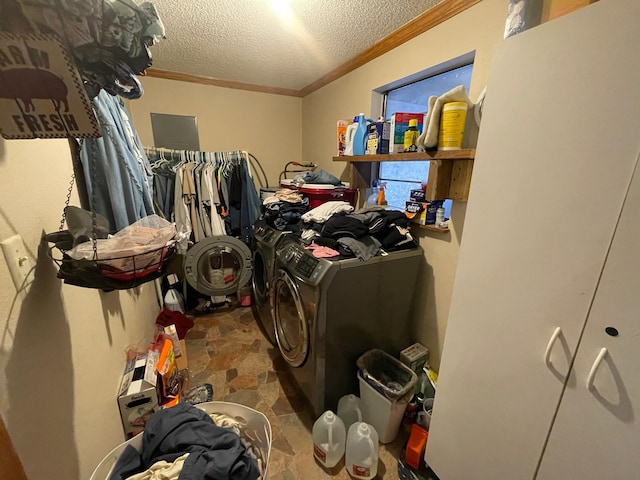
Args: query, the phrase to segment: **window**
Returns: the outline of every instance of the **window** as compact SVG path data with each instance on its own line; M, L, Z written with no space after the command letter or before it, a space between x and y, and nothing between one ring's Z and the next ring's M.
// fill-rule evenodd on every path
M387 91L384 100L384 118L390 120L392 114L397 112L424 113L428 104L428 98L433 95L441 95L456 86L463 85L469 90L473 64L469 64L445 72L430 76L421 80ZM380 162L379 179L386 182L386 198L390 208L404 210L405 202L409 200L409 193L411 189L419 189L428 176L430 161L417 161L413 162ZM446 218L450 217L451 200L447 200L444 205Z

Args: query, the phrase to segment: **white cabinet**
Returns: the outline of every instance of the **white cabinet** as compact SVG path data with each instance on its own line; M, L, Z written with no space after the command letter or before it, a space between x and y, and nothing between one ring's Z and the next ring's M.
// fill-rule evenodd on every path
M541 464L538 479L547 480L578 478L605 478L609 480L627 480L640 477L640 456L638 450L640 443L640 376L637 371L640 366L640 171L636 171L611 247L575 359L574 367L562 399Z
M633 325L634 291L624 293L610 282L624 280L640 289L638 261L630 253L634 227L640 251L639 227L621 219L615 243L611 244L626 197L628 209L640 211L640 202L628 190L640 150L640 97L638 93L640 29L629 19L640 18L640 3L630 0L605 0L506 40L496 52L489 82L442 359L439 385L426 453L427 461L442 480L600 478L592 472L621 472L638 471L638 460L626 454L637 444L639 425L633 407L640 397L632 365L640 365L640 351ZM608 351L595 372L593 389L587 391L584 384L596 357L604 346ZM627 277L612 264L617 249L628 258ZM616 326L621 332L617 338L604 333L605 326ZM609 439L611 452L600 447ZM630 230L625 244L623 227ZM616 449L619 440L630 444ZM600 431L600 439L593 438L595 429Z

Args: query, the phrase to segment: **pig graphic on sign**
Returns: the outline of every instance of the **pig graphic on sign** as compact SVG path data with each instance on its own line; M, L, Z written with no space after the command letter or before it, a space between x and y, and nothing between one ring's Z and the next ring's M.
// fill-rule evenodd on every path
M34 99L42 99L51 100L55 107L56 111L60 111L60 107L63 106L65 112L69 112L69 106L67 98L68 92L67 87L61 78L51 72L45 70L28 68L15 68L17 69L0 70L0 98L21 100L25 112L32 112L35 108L32 101Z

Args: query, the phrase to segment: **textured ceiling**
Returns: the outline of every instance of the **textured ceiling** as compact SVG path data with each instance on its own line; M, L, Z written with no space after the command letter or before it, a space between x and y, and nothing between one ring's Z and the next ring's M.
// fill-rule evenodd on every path
M153 0L159 11L166 28L167 38L152 48L155 68L206 76L220 79L282 88L301 89L352 58L406 23L440 2L440 0L188 0Z

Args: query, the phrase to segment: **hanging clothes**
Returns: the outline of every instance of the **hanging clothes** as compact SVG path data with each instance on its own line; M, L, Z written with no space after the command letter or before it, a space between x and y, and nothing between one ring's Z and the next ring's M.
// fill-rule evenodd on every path
M251 173L248 153L243 151L227 152L200 152L176 151L146 147L146 151L153 160L152 168L155 178L153 184L157 187L153 194L157 203L168 207L166 179L171 177L166 172L175 170L172 201L173 205L169 208L163 208L166 218L175 220L177 230L190 234L195 243L208 237L220 235L229 235L239 238L249 246L253 240L252 226L259 216L261 203Z
M153 178L150 165L136 131L120 99L102 90L92 101L102 138L85 138L82 143L81 157L91 210L107 218L112 233L120 230L142 218L155 213L152 195Z

